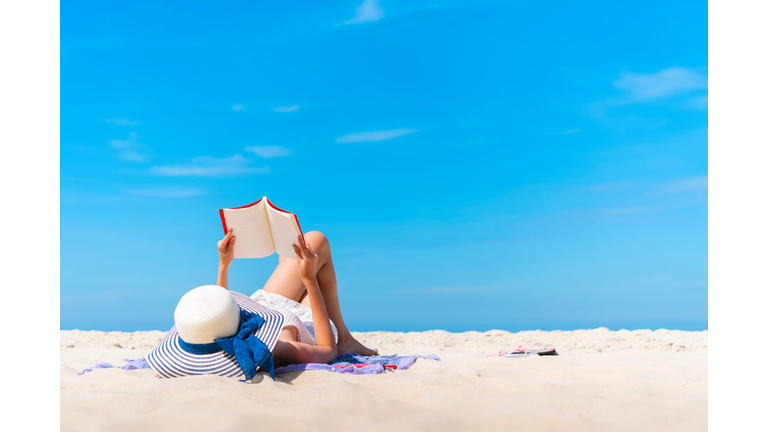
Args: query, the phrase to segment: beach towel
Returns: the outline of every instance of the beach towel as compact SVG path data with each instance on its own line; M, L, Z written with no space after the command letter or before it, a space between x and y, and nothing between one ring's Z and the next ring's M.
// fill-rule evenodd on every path
M98 363L98 364L91 367L85 369L77 373L78 375L82 375L87 372L98 369L114 368L118 368L126 370L147 369L151 369L148 364L145 358L135 360L129 359L122 359L121 361L127 362L125 365L117 367L105 362Z
M275 370L275 374L298 371L309 370L323 370L332 372L354 374L376 374L385 372L387 370L407 370L417 359L422 358L440 361L439 357L435 355L426 355L398 356L394 355L386 356L363 356L358 354L348 353L338 357L330 364L311 363L285 366Z
M331 364L311 363L287 366L275 369L275 374L298 371L311 370L322 370L339 373L356 374L378 374L390 370L406 370L419 358L430 359L440 361L439 357L435 355L389 356L363 356L356 354L348 353L336 358ZM122 366L114 366L103 361L76 374L80 375L97 369L118 368L126 370L151 369L145 358L135 360L122 359L126 364Z

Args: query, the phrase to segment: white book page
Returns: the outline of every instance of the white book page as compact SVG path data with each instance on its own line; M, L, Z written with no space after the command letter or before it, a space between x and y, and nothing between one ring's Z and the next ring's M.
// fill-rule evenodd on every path
M272 237L274 242L275 250L280 256L295 259L295 252L292 246L294 244L298 244L298 236L301 232L300 231L294 215L277 210L267 204L266 209L272 231Z
M266 198L263 198L257 205L242 209L223 209L224 216L226 220L227 228L233 229L233 234L236 238L236 242L234 250L234 258L262 258L270 255L275 251L274 247L269 223L266 211Z

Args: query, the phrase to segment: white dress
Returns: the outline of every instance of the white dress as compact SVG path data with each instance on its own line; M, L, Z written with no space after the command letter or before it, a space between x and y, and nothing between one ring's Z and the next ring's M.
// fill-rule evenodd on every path
M310 308L278 294L268 293L260 289L250 297L255 301L263 306L281 313L285 318L283 328L289 326L293 326L298 329L300 342L316 346L312 312ZM335 340L338 342L338 332L333 322L329 320Z

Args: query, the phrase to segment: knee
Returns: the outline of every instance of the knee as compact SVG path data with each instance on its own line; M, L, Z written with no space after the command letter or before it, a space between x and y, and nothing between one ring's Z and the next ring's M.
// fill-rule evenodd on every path
M322 232L316 231L311 231L304 234L305 239L312 247L316 251L321 249L330 248L330 246L327 238Z
M330 347L327 354L325 354L325 358L323 359L323 363L331 364L337 357L338 355L338 349L336 345L335 345L331 347Z

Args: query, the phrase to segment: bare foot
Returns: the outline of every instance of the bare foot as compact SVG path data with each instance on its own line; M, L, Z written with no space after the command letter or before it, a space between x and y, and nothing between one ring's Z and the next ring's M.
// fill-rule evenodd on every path
M338 355L342 355L348 353L354 353L359 354L365 356L373 356L378 354L378 350L368 348L363 345L355 339L351 335L343 340L339 340L337 344Z

